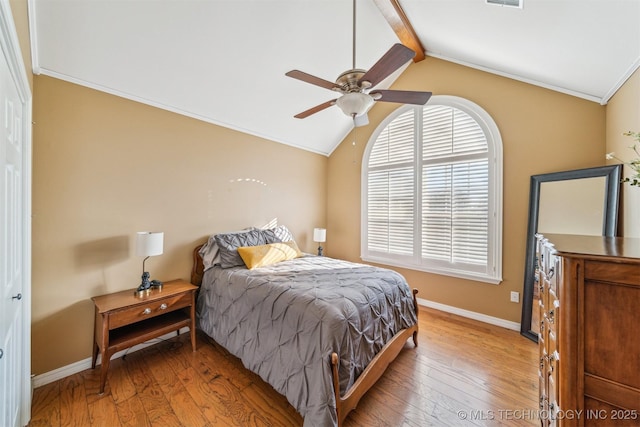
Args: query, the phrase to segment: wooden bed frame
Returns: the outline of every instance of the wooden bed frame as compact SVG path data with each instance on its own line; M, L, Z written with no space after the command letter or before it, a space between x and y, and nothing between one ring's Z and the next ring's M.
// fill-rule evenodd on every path
M418 347L418 322L411 327L401 330L390 340L385 345L372 360L347 392L342 397L340 393L338 369L339 363L339 358L336 352L331 354L332 378L336 403L337 418L339 427L343 425L344 421L351 410L355 409L362 396L373 386L385 371L388 366L399 354L407 340L412 337L415 347ZM199 287L201 285L204 272L204 266L198 250L204 245L198 245L193 252L193 266L191 274L191 283ZM418 316L418 307L416 297L418 290L413 288L413 300L417 318Z

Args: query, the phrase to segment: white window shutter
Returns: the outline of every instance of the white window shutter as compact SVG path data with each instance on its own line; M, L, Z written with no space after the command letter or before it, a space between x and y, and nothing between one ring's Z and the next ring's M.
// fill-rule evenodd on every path
M491 182L491 176L502 176L491 172L490 152L486 129L472 115L451 105L433 103L422 108L406 109L388 122L375 138L367 155L363 176L366 180L364 197L365 207L363 259L464 277L486 276L491 281L498 279L501 272L495 269L495 257L502 252L493 248L502 243L492 239L496 225L494 204L496 197L490 190L497 187Z

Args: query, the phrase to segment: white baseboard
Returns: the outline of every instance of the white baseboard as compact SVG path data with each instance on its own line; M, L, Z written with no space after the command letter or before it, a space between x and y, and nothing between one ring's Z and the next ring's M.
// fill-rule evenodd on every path
M32 388L36 388L53 382L66 377L91 368L91 364L92 358L90 357L85 359L42 374L38 375L32 377ZM163 340L167 340L176 336L176 332L171 332L162 336L134 346L128 349L116 353L112 356L111 360L122 357L122 356L142 349L155 344ZM179 330L181 334L186 333L190 330L187 326ZM101 365L101 356L98 355L96 366Z
M418 304L427 307L494 325L516 331L520 331L520 324L516 322L508 321L507 320L443 304L420 298L417 299ZM85 359L57 369L32 377L32 384L33 388L39 387L85 370L91 368L91 357ZM131 353L157 343L160 340L165 340L175 336L174 331L163 336L132 347L114 354L112 359L121 357L125 354ZM188 332L189 328L182 328L179 333L184 333ZM98 354L97 366L101 363L101 358Z
M416 298L419 305L468 318L512 330L516 331L520 331L520 323L514 322L499 318L455 307L420 298Z

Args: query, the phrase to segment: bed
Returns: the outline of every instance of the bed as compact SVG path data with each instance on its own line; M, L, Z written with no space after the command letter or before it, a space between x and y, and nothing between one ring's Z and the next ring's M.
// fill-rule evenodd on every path
M256 373L289 401L304 418L304 426L341 426L347 415L398 355L411 336L416 347L418 333L416 290L411 291L401 275L391 270L324 257L301 253L288 233L271 233L254 229L248 239L245 232L225 233L211 236L208 242L195 248L191 281L200 287L197 303L198 328L242 361L245 367ZM260 254L252 258L244 254L249 252ZM270 260L263 262L267 252ZM228 240L215 239L221 235ZM213 246L217 254L210 253ZM277 255L273 263L274 248Z

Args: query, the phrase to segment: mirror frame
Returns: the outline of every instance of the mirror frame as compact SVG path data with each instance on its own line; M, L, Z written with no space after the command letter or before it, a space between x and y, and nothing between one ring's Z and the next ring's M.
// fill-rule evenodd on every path
M533 296L535 281L536 234L537 230L541 183L548 182L600 177L605 177L605 197L603 203L603 222L602 235L613 237L617 234L618 212L622 166L621 164L536 175L531 176L530 183L529 212L527 234L523 296L522 303L521 334L537 343L539 335L531 329Z

